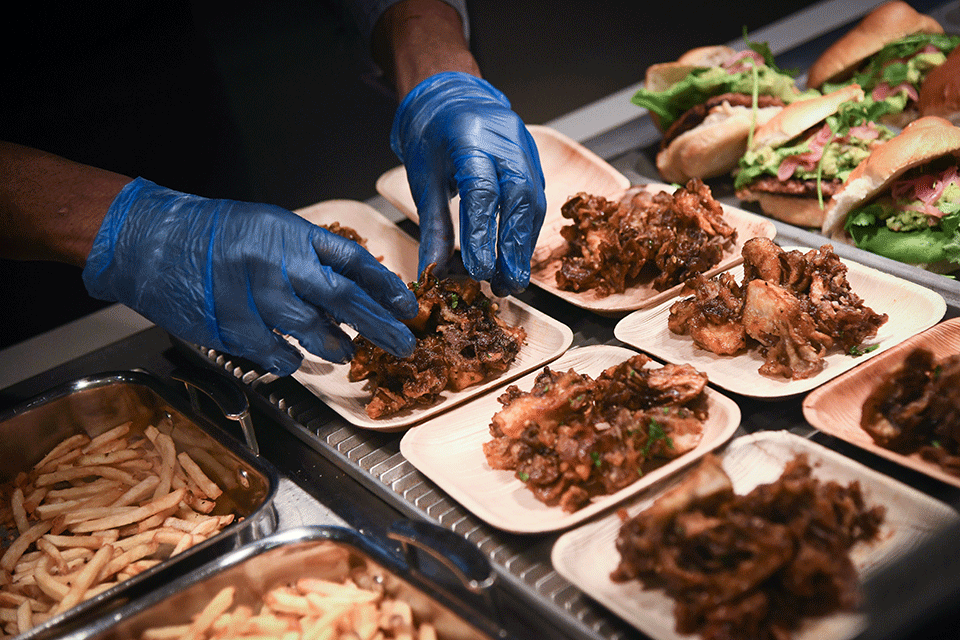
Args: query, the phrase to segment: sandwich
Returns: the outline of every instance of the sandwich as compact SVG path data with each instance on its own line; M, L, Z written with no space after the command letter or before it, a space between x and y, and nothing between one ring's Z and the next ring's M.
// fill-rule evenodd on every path
M826 206L857 164L868 156L873 146L894 136L894 131L887 126L874 122L876 104L864 100L864 94L858 85L848 85L828 94L789 105L756 131L734 173L734 188L737 197L746 202L756 202L767 216L802 227L822 227Z
M829 237L886 257L941 273L948 273L960 269L960 179L957 174L960 157L960 129L943 118L928 115L911 123L896 137L877 147L850 175L847 184L835 195L825 216L821 231Z
M944 63L948 54L960 45L960 36L945 34L942 26L932 17L919 13L904 1L896 0L881 5L866 16L852 29L827 48L808 70L807 86L828 93L845 84L858 84L871 99L884 105L883 121L893 126L901 127L920 116L917 104L919 90L927 74Z
M785 105L819 92L800 92L793 77L777 68L767 46L751 44L749 49L739 52L725 45L698 47L687 52L676 61L652 65L646 70L644 86L631 98L633 103L649 110L651 117L663 135L656 161L658 169L665 181L684 184L692 178L706 179L728 174L736 165L752 129L768 120Z
M944 63L930 71L920 87L918 105L921 116L938 116L946 119L955 125L960 126L960 45L947 56Z

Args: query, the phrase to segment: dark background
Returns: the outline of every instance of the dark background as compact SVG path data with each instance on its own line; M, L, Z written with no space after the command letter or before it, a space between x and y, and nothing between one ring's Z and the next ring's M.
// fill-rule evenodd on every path
M10 26L20 37L4 39L0 137L57 153L68 158L204 196L269 202L293 209L331 198L366 199L375 195L375 178L399 163L387 144L396 99L361 54L351 28L340 23L332 7L322 0L283 0L275 2L128 2L71 3L39 1L25 8L26 16ZM486 77L510 98L517 113L529 124L542 124L638 82L649 64L673 59L693 46L724 43L809 5L808 1L722 3L692 0L672 5L594 0L528 1L474 0L470 1L472 46ZM0 297L3 301L0 349L100 308L104 304L86 297L77 268L47 263L0 261Z

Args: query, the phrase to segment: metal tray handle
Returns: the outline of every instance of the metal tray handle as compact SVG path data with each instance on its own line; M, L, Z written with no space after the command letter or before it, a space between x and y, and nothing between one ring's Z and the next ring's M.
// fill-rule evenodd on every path
M392 523L386 533L387 537L400 543L409 569L424 574L423 565L418 554L422 552L427 554L453 575L468 592L481 597L495 620L499 619L499 608L493 594L493 586L496 580L496 574L486 556L474 544L455 532L431 522L414 520L401 520Z
M194 410L199 410L196 390L202 391L214 401L226 418L237 421L239 424L247 445L255 455L259 455L259 447L251 416L248 398L238 383L208 369L180 367L174 370L169 377L185 384Z

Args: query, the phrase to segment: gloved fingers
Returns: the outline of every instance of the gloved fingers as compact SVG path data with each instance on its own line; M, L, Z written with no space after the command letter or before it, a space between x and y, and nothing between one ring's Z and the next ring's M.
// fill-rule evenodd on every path
M261 322L244 322L234 327L231 322L220 325L220 339L229 352L257 363L266 370L280 376L290 375L298 369L302 361L302 356L297 349L281 336L271 330Z
M302 336L307 334L306 326L311 322L311 313L324 313L335 322L347 324L385 350L399 357L406 357L412 353L416 344L415 338L407 326L398 320L354 281L341 275L327 265L318 265L309 279L291 283L295 292L302 300L317 308L319 312L305 311L293 304L288 304L283 311L283 317L275 319L265 318L280 330L293 335L299 332Z
M297 339L300 345L309 352L327 361L339 363L346 363L353 357L354 347L351 338L336 324L328 317L320 313L310 305L298 300L292 304L301 308L296 315L297 321L290 324L284 328L284 332Z
M460 197L460 219L461 253L464 265L471 277L477 280L489 280L493 278L497 269L496 250L498 225L497 221L498 209L501 193L494 159L484 153L473 153L455 160L458 168L456 175Z
M497 261L497 274L502 277L501 284L511 293L518 293L526 288L529 283L532 257L543 222L546 208L546 199L543 188L531 184L521 176L508 176L502 177L500 185L501 195Z
M401 278L387 268L360 245L323 229L316 229L312 243L321 264L328 266L346 279L355 283L394 317L411 318L417 314L419 308L415 295Z
M426 180L415 182L411 181L411 190L415 200L419 218L420 243L419 250L418 274L423 272L430 264L436 263L435 274L441 277L448 271L454 252L454 228L449 206L450 191L446 185L439 182L437 177L438 173L434 171Z

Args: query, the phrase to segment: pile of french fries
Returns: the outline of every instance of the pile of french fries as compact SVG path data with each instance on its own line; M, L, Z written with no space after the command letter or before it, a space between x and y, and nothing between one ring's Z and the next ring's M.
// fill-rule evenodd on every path
M353 640L437 640L436 628L428 622L416 620L412 608L407 602L385 594L382 588L362 587L348 579L342 582L321 578L305 577L296 580L293 584L274 587L264 594L260 605L235 604L237 589L233 586L223 587L188 624L148 628L141 636L141 640L199 640L256 638L262 640L312 640L349 638Z
M0 557L0 620L4 637L17 635L142 572L218 533L235 519L234 515L213 515L221 488L206 475L194 458L167 433L153 426L134 433L128 421L93 437L79 433L61 442L28 472L21 473L0 495L9 496L0 515L15 537Z

